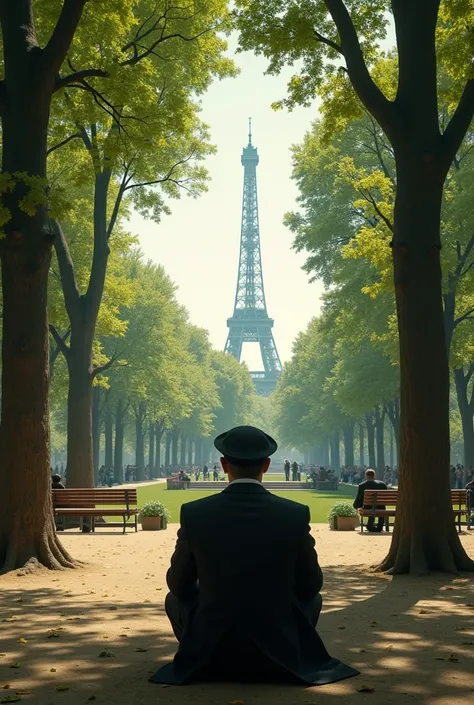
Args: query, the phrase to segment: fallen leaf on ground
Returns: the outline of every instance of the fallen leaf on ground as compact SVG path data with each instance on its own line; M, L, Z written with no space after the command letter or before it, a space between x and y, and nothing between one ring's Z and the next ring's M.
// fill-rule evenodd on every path
M60 692L64 692L69 690L71 688L68 686L57 686L56 689L56 691Z
M457 626L456 629L456 631L465 631L466 629L466 627L462 626Z
M393 645L387 645L386 648L387 650L391 650L393 649Z
M1 699L0 702L1 703L7 703L18 702L22 700L22 698L18 696L12 695Z
M10 664L10 668L12 668L16 669L20 668L20 664L17 662L12 662L14 663Z
M367 650L364 648L360 648L359 651L361 653L367 653Z
M17 643L24 644L28 643L28 641L27 640L23 638L19 638Z
M144 648L138 647L140 648L136 648L135 651L138 652L143 653L148 651L148 648Z
M368 693L376 692L375 691L375 689L376 688L365 685L361 685L361 686L357 688L357 692Z
M111 606L110 605L109 610L116 610L119 609L115 606Z
M146 599L145 598L144 603L151 603L151 600L150 599Z
M470 646L474 645L474 641L464 641L466 642L461 642L461 644L466 646Z
M342 630L346 628L345 626L341 625L340 626L339 624L338 629Z
M17 690L16 692L15 690L15 695L17 695L19 696L32 694L32 691L30 690Z
M103 635L104 640L105 639L108 639L110 637L107 635Z
M115 654L107 650L103 650L99 653L99 657L104 658L110 658L115 657Z
M3 689L10 689L10 687L11 687L9 683L6 683L8 684L4 684L4 685L0 687Z
M92 701L96 700L96 696L93 695L89 697L88 700L88 701Z
M53 668L52 669L51 667L50 672L55 673L57 669Z
M426 610L423 610L423 609L419 611L419 614L427 614L430 613Z

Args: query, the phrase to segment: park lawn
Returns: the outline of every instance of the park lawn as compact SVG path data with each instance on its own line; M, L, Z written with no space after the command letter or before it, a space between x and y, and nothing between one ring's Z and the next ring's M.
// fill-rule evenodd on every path
M276 491L273 494L310 506L311 520L314 523L325 523L331 506L338 501L348 501L352 504L357 488L345 486L342 491L325 493L308 490ZM190 490L167 490L166 485L163 483L155 485L149 485L138 489L138 504L141 508L146 501L161 501L170 512L172 523L178 523L182 504L216 493L212 491ZM224 489L226 484L222 483Z

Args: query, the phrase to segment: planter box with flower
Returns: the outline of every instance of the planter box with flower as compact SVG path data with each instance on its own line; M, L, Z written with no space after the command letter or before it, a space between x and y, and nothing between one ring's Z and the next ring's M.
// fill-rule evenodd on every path
M166 529L169 518L169 512L161 502L151 501L144 504L143 508L140 511L142 530L149 531L156 531L162 529Z
M329 513L328 518L330 528L334 530L345 531L353 531L358 525L358 512L349 502L339 502L334 504Z

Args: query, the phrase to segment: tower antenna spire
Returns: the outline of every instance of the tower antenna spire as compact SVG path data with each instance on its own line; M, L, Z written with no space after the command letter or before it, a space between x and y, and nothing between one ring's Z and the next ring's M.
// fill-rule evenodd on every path
M252 119L253 118L249 117L249 137L249 144L252 144Z

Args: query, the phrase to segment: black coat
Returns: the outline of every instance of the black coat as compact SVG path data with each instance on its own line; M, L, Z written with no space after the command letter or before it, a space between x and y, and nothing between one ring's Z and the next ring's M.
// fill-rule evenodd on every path
M363 507L364 491L367 490L388 490L387 486L384 482L376 480L367 480L358 485L358 492L353 504L356 509ZM376 505L380 508L385 508L381 505Z
M310 515L308 507L273 495L258 483L236 483L228 486L223 492L183 505L176 547L167 576L168 588L178 598L186 600L194 594L199 580L199 602L183 635L174 662L161 668L151 680L157 683L180 684L191 681L201 669L212 670L216 653L239 643L239 654L244 655L248 648L281 668L282 672L311 684L322 684L337 681L358 674L355 670L330 657L317 633L298 606L297 601L310 601L320 592L323 580L309 527Z

